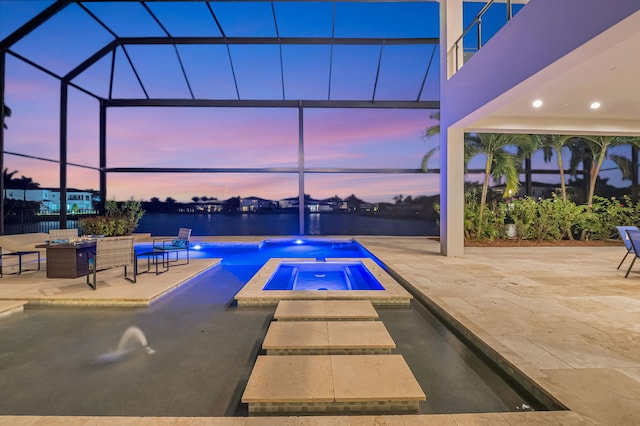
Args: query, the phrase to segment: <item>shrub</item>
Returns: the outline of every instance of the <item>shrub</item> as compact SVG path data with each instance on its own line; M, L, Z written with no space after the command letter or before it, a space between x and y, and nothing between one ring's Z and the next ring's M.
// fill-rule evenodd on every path
M505 203L507 212L508 211L511 218L517 229L517 239L527 239L531 237L531 228L537 214L537 206L535 200L530 197L526 197L515 200Z
M139 221L144 214L140 201L130 200L120 204L115 201L107 201L105 207L106 212L104 216L93 216L80 219L79 226L82 234L89 234L109 236L119 236L131 234L137 227Z
M499 236L504 227L504 214L495 201L486 206L482 219L482 227L480 228L480 204L477 196L475 192L467 192L465 195L464 230L466 238L485 239L493 240ZM482 229L480 235L477 230Z
M634 204L627 195L621 200L614 198L594 197L592 210L588 211L586 206L569 201L564 202L553 193L552 198L537 200L528 196L503 202L493 201L486 209L483 215L481 236L478 232L480 219L478 196L472 192L465 193L465 214L464 225L466 238L492 239L506 235L504 223L512 223L516 225L518 239L552 240L581 238L594 240L612 238L618 236L616 226L625 225L632 225L640 222L640 202Z

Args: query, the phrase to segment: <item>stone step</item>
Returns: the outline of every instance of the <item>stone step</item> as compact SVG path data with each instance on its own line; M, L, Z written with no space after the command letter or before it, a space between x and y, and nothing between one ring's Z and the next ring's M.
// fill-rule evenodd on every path
M262 347L268 355L285 355L344 354L389 354L396 346L393 340L383 323L378 321L279 321L271 323L264 340Z
M297 414L316 413L372 414L379 413L418 413L419 401L426 400L426 396L401 355L302 355L280 356L259 356L253 369L241 400L248 405L250 415Z
M278 305L274 314L274 319L281 321L289 321L320 320L324 321L331 320L374 320L378 319L378 315L371 302L367 300L281 300Z

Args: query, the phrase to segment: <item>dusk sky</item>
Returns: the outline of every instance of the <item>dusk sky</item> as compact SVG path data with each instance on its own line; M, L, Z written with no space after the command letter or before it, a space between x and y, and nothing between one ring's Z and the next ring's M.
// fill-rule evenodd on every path
M127 52L150 98L190 98L189 89L200 99L370 100L375 90L375 100L439 100L437 45L385 46L381 55L379 46L353 46L285 45L282 49L283 86L279 48L275 45L199 45L127 46ZM298 167L298 112L296 108L126 108L108 108L107 127L107 167L154 167L249 168ZM435 111L422 109L304 109L305 167L416 169L429 145L422 135L425 129L435 123L429 116ZM9 54L6 64L5 102L13 110L5 134L5 150L58 160L60 82ZM153 196L188 201L194 196L207 197L256 196L272 199L298 196L298 174L234 173L206 174L108 174L108 198L149 200ZM73 4L10 49L59 75L64 75L114 38L77 5ZM276 13L280 37L330 37L334 3L275 3L272 11L270 2L210 2L227 36L277 36L272 14ZM438 37L437 3L336 3L335 37ZM305 174L305 192L316 198L357 196L370 202L391 201L394 195L432 195L440 192L437 174ZM98 101L73 87L69 91L68 162L98 167ZM221 36L205 3L148 3L150 9L173 36ZM139 3L87 3L83 4L119 36L161 36L165 34ZM53 2L36 0L0 0L0 40ZM58 164L5 154L5 167L32 178L43 187L58 187ZM121 47L115 53L113 98L144 98L144 93ZM108 97L112 55L108 55L72 81L97 96ZM98 190L98 172L87 168L68 167L68 187ZM190 85L186 84L176 53L177 49ZM537 161L539 167L554 168L555 162L545 165ZM470 167L477 167L483 159L479 157ZM424 87L420 89L428 67L429 71ZM435 157L430 167L439 167Z

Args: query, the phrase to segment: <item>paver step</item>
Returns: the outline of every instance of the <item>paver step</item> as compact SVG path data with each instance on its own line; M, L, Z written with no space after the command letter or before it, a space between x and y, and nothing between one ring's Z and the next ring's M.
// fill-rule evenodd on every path
M378 319L378 315L371 302L367 300L281 300L278 305L274 314L274 319L281 321L293 320L297 321L308 320L374 320Z
M264 340L262 347L268 355L321 354L389 354L396 346L393 340L383 323L379 321L280 321L271 323Z
M419 402L427 399L402 356L395 355L302 355L280 356L259 356L253 369L242 397L242 402L248 404L249 414L258 415L341 412L346 413L418 413Z

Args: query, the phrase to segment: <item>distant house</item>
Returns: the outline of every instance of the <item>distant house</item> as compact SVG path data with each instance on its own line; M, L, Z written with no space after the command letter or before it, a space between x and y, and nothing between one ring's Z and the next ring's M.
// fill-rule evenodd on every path
M276 208L274 201L264 199L257 197L248 197L240 199L240 212L256 212L262 210L271 210Z
M94 196L93 192L74 190L76 189L67 189L66 202L61 202L59 189L55 188L36 188L34 189L5 189L4 199L15 200L21 200L35 202L40 204L40 214L58 214L61 210L61 206L66 206L67 213L80 212L90 212L95 211Z
M379 211L379 206L378 204L366 203L362 203L358 205L358 211L363 212L371 212L375 213Z
M197 203L196 208L197 212L212 213L218 213L223 211L224 203L221 201L216 200L212 201L206 201Z
M299 204L299 198L297 197L291 197L283 199L282 199L278 201L279 207L283 209L285 209L298 208Z
M340 209L340 204L331 199L319 200L313 199L307 196L305 199L305 208L311 212L329 212ZM280 208L287 209L293 209L299 207L299 197L292 197L279 200L279 204Z
M311 212L328 212L333 211L333 206L330 202L323 200L317 200L309 198L305 200L305 207Z

